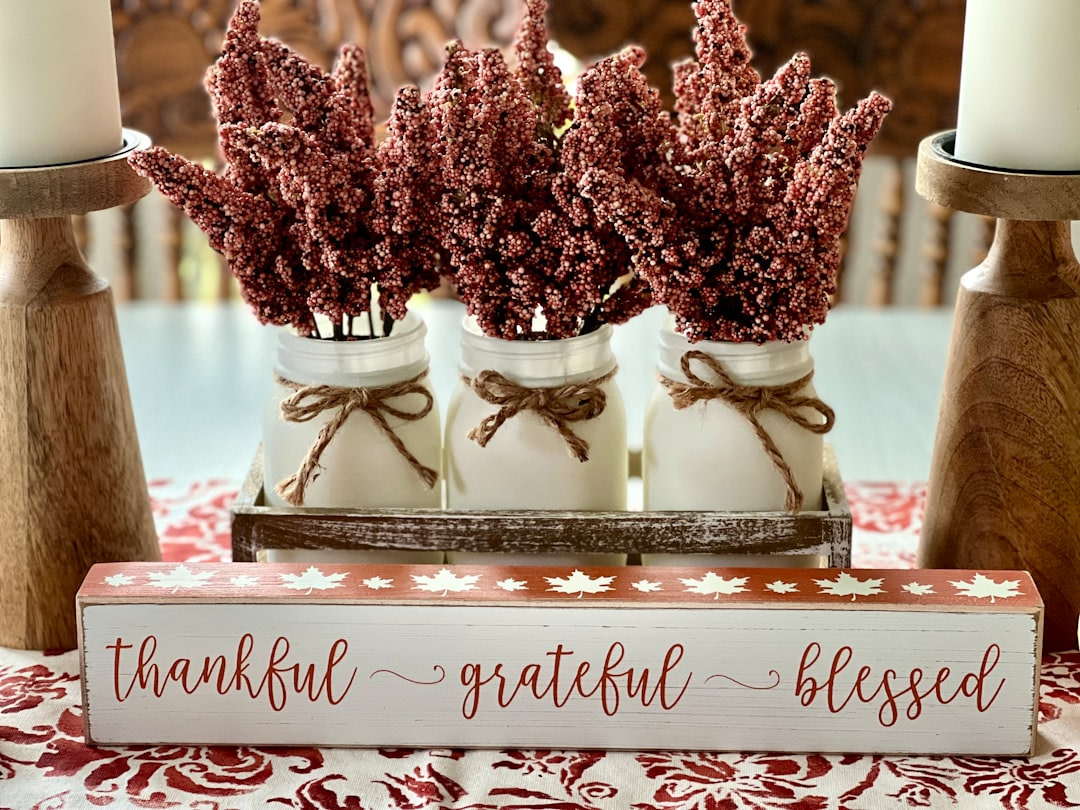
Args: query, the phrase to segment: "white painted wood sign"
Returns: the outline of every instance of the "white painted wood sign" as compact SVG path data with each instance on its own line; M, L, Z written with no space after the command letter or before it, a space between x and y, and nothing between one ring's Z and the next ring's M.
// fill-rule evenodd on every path
M275 564L133 564L95 565L78 595L87 742L99 744L223 744L436 747L670 749L1026 755L1033 747L1043 604L1028 574L1020 572L642 568L591 569Z

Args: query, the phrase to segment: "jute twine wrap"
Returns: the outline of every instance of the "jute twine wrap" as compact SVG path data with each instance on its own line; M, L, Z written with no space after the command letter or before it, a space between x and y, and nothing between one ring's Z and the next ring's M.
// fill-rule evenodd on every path
M743 415L752 426L764 449L785 482L787 489L784 508L793 513L801 510L804 497L795 480L794 473L772 438L760 423L759 416L763 411L774 410L786 417L798 426L815 434L825 434L832 429L835 419L834 410L819 399L798 394L814 378L812 372L790 383L776 386L752 386L736 384L716 359L705 352L693 350L683 354L680 363L682 373L689 382L685 383L660 376L660 381L669 394L676 409L685 409L700 401L721 400ZM715 374L719 382L715 384L704 381L691 370L691 361L698 361ZM822 425L810 420L800 412L800 408L810 408L826 419Z
M314 478L323 452L352 413L360 411L366 412L399 453L418 474L428 489L432 488L438 478L438 471L422 464L408 449L386 420L388 416L407 421L418 421L430 413L434 405L433 395L421 382L429 375L427 369L407 381L381 387L353 388L328 385L306 386L275 375L276 383L295 392L283 401L280 407L282 419L288 422L308 422L326 411L337 409L338 413L324 425L296 473L276 484L276 493L290 505L300 506L304 504L306 488ZM424 398L424 403L417 411L406 411L388 404L390 399L415 393Z
M462 379L484 402L498 406L499 410L485 419L468 433L468 437L484 447L507 420L526 410L534 411L543 422L558 432L565 442L571 455L581 463L589 460L589 444L570 429L573 423L594 419L602 414L606 406L606 395L601 386L612 379L617 371L617 366L603 376L587 381L550 387L528 387L517 384L494 370L484 370L471 379L463 374Z

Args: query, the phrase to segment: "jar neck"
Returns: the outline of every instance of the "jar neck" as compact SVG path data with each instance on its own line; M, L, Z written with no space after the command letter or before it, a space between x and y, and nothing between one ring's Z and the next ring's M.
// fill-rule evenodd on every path
M482 370L494 370L521 386L542 387L590 381L605 375L615 368L616 362L610 346L612 327L606 324L587 334L574 337L549 340L513 341L492 337L482 333L473 318L466 317L462 328L460 372L471 379Z
M425 345L426 325L411 311L404 320L397 322L391 335L374 339L345 341L323 340L300 336L286 330L279 331L275 370L284 378L305 385L330 385L354 388L387 385L411 378L421 373L430 364Z
M783 385L799 379L813 370L813 360L809 352L808 340L788 342L773 341L762 344L707 341L690 342L686 337L670 328L661 331L658 364L658 372L665 377L682 382L688 382L681 369L681 361L684 354L690 351L698 351L708 354L717 361L737 385ZM703 363L691 361L691 371L702 379L713 384L715 375Z

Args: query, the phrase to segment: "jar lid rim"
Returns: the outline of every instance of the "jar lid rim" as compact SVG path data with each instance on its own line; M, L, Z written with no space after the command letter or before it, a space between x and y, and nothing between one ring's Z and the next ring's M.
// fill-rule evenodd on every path
M320 357L352 351L370 355L400 351L400 345L405 342L415 340L419 331L421 337L426 336L426 326L423 320L410 310L404 319L395 322L395 327L391 334L371 339L338 340L298 334L286 328L281 329L278 333L278 348L293 354Z
M465 338L477 344L483 343L491 347L501 347L509 353L531 354L543 351L544 347L552 348L556 346L566 347L597 342L601 343L609 340L612 333L612 326L606 322L589 332L569 337L534 340L513 340L489 335L482 331L475 316L465 315L462 326Z

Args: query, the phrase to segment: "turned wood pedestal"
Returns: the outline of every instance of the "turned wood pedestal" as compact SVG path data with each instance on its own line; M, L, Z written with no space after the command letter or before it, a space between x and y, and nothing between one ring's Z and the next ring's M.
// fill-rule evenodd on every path
M124 149L108 158L66 165L26 169L0 169L0 646L29 649L76 647L75 594L92 564L107 561L156 561L160 556L131 407L111 290L106 282L91 271L76 246L70 215L132 203L147 193L150 185L131 170L125 159L132 150L150 145L146 137L126 129Z
M1080 270L1071 243L1069 220L1080 219L1080 174L1023 173L965 165L951 156L951 132L926 139L920 147L916 188L929 200L951 208L998 218L995 239L987 259L961 279L930 475L928 498L918 557L921 568L1024 569L1030 570L1045 601L1045 651L1076 649L1080 607Z

